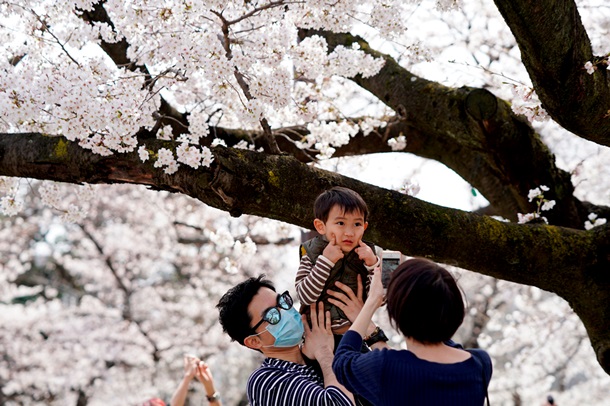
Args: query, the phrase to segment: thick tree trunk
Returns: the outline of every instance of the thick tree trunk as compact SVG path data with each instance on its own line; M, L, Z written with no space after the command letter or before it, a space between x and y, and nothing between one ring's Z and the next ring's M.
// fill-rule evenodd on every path
M277 155L220 147L213 148L214 160L210 168L191 169L183 167L175 175L166 175L150 162L141 163L136 152L108 157L95 155L60 137L22 135L0 135L0 175L28 177L74 183L132 183L189 195L235 216L249 214L267 217L309 228L311 224L311 206L320 192L334 185L342 185L358 191L369 205L372 212L367 237L388 249L397 249L410 256L422 256L498 278L538 287L558 294L568 301L584 323L601 366L610 374L610 271L610 224L587 232L553 226L503 223L484 216L438 206L392 191L380 188L303 164L291 156ZM146 140L151 148L173 147L171 142Z
M605 64L600 64L592 75L588 74L584 67L586 62L598 63L603 59L593 56L589 38L573 0L495 0L496 5L515 37L521 51L521 57L543 106L554 120L568 130L584 138L605 146L610 146L610 117L607 110L610 105L610 77Z

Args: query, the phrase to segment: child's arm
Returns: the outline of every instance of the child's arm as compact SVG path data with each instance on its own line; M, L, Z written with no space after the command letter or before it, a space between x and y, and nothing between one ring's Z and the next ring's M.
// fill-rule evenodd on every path
M295 284L298 300L304 305L309 305L315 303L318 299L322 292L327 279L334 264L322 255L318 256L316 263L312 264L311 259L306 255L302 255L298 271L296 277Z
M381 266L381 260L370 247L361 240L359 242L359 247L355 250L361 260L363 261L366 268L368 272L367 279L365 283L365 291L368 292L369 290L373 275L374 268Z

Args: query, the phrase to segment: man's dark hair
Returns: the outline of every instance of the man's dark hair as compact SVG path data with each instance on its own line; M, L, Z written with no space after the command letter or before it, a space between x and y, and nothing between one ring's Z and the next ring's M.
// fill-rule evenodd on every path
M358 193L348 188L336 186L320 194L316 199L314 206L314 217L326 223L328 219L329 213L333 206L338 205L346 213L352 213L357 211L361 212L365 221L367 221L368 215L368 208L365 202Z
M465 312L463 297L455 280L447 270L434 262L421 258L416 258L402 262L392 274L387 291L387 310L392 323L406 336L423 343L439 343L450 339L463 321Z
M244 345L244 339L249 336L256 333L251 327L252 320L247 308L250 303L261 287L265 287L275 291L273 284L269 281L264 279L265 275L261 275L256 278L252 277L232 288L223 295L216 307L219 309L219 319L225 333L229 335L231 339Z

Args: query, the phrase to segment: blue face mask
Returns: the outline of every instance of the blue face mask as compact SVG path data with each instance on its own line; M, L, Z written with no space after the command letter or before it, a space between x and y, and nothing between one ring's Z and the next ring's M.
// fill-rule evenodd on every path
M276 325L268 324L266 329L275 339L275 344L265 347L290 347L298 345L302 342L304 333L304 328L300 314L293 307L287 310L280 309L281 317L280 321Z

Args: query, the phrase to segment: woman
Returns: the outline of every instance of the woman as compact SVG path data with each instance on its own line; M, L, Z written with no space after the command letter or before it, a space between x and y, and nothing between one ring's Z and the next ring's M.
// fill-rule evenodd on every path
M492 367L489 355L481 350L463 350L461 346L452 342L451 338L463 321L465 310L461 292L455 280L447 270L431 261L419 258L405 261L394 271L387 290L387 309L391 322L405 335L407 350L382 349L366 353L360 352L364 336L374 313L383 303L383 290L380 269L375 270L368 298L350 329L346 332L337 349L333 364L333 369L339 382L352 392L361 395L376 405L441 405L464 406L483 405L487 394L487 387L491 378Z

